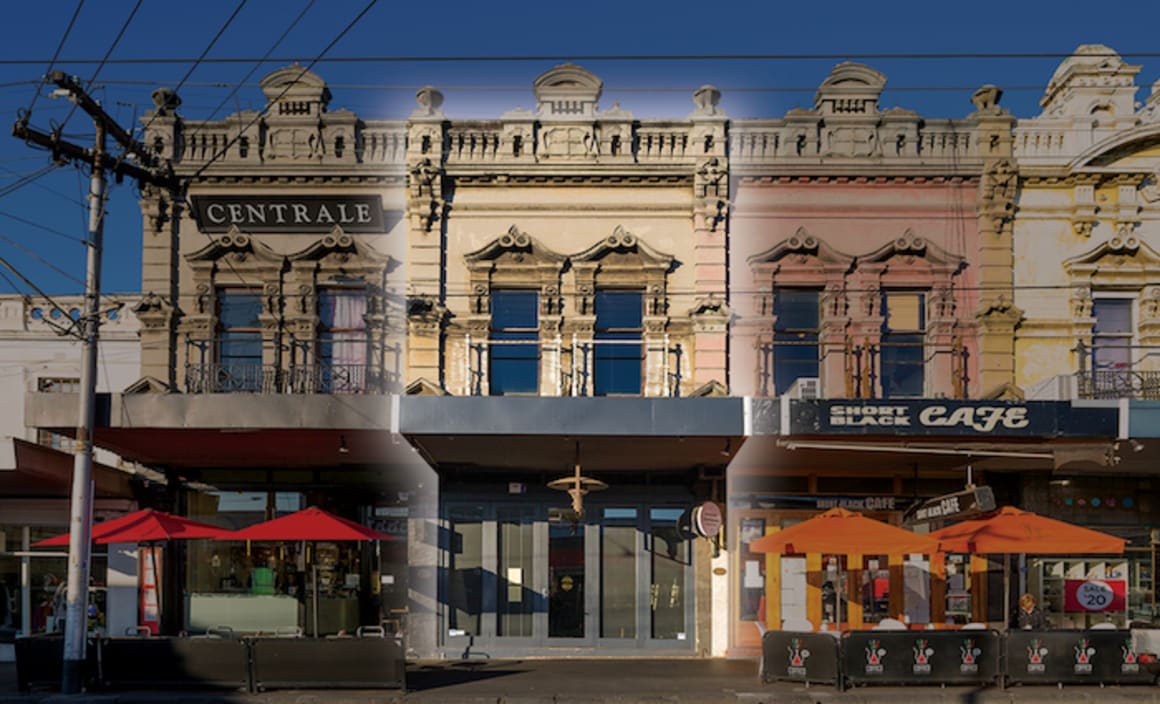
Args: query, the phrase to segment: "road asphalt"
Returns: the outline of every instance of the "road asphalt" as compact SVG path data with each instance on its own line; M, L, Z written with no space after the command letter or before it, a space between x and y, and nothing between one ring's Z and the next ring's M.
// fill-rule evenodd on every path
M407 668L407 690L285 690L254 693L210 690L96 692L65 696L51 691L17 692L15 665L0 662L0 704L64 704L86 702L105 704L594 704L829 704L833 703L898 704L905 702L979 704L1122 702L1160 702L1160 687L1026 686L1008 688L928 687L861 687L840 692L832 686L785 683L761 684L755 660L702 659L605 659L536 659L409 662Z

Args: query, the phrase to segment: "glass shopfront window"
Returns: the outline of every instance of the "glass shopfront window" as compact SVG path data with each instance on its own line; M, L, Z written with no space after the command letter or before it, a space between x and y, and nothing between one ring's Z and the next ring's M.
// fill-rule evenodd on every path
M192 632L201 632L216 626L229 626L238 631L288 631L300 627L299 602L305 603L311 564L317 562L321 595L333 589L341 594L349 566L358 562L349 552L358 548L321 543L304 545L299 542L255 542L192 540L186 542L186 594L188 613L187 628ZM254 492L216 491L190 495L188 514L192 519L234 530L292 513L305 507L303 495L293 492Z
M40 554L30 548L31 544L66 532L67 526L24 526L0 524L0 643L9 642L18 635L64 632L67 595L67 548L45 550ZM105 633L107 628L107 605L106 594L107 556L96 552L91 555L88 627L90 631ZM27 583L23 582L23 573L28 575Z

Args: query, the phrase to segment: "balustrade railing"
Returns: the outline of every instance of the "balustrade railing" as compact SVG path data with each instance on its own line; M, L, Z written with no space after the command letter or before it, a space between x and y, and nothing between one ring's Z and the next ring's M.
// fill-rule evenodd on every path
M348 360L334 361L332 354L320 354L326 345L334 345L329 341L287 339L281 347L273 340L262 341L265 349L278 351L273 355L278 361L272 365L259 357L218 360L217 353L221 348L219 340L189 338L186 345L185 387L186 393L333 394L370 394L385 393L388 389L385 361L380 353L388 348L371 344L364 340L345 341ZM349 361L361 357L367 361Z
M526 379L536 379L534 387L517 393L562 396L627 395L671 397L679 396L683 377L683 346L672 342L667 334L657 338L617 339L582 339L574 335L567 342L560 336L550 340L503 340L465 336L461 369L463 395L484 395L496 393L496 376L501 373ZM516 359L509 355L500 356L493 353L496 348L521 348L535 351L534 355ZM503 372L497 371L493 364L497 359L507 364ZM616 350L626 354L615 355Z
M757 354L757 388L760 395L771 396L785 393L794 380L802 378L820 378L822 386L818 390L821 396L837 398L913 398L939 395L959 399L967 399L969 387L969 351L961 339L956 339L948 343L918 342L880 340L857 343L853 341L827 342L789 340L760 340L755 343ZM826 379L826 370L839 373L840 379Z
M1077 344L1075 351L1079 360L1079 370L1076 374L1076 393L1080 399L1115 399L1160 400L1160 373L1155 358L1160 356L1160 345L1106 344L1088 345L1081 341Z

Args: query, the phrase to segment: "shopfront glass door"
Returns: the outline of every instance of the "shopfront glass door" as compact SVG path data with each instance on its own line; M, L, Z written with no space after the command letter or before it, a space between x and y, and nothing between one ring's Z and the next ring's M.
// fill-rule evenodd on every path
M586 562L585 549L585 531L580 527L574 532L569 524L549 524L548 538L549 592L548 615L548 638L562 638L583 639L586 632L585 573Z
M548 648L587 649L618 652L692 647L693 635L691 543L678 526L684 507L590 507L580 522L549 520L549 504L527 504L518 506L449 506L446 513L450 530L444 600L447 651L513 655Z

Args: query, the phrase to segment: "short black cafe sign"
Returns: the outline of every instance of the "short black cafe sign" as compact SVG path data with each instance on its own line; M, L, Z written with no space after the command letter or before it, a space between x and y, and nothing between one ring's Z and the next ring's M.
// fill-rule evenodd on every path
M381 198L375 195L319 196L258 196L244 195L214 196L192 196L193 212L200 230L206 233L225 233L236 227L240 231L250 233L327 233L338 227L349 233L382 233L385 228Z
M1074 408L1070 402L1044 401L1010 402L931 399L911 400L866 399L792 400L790 429L792 434L829 434L1011 437L1115 437L1118 416L1115 408L1081 406Z

